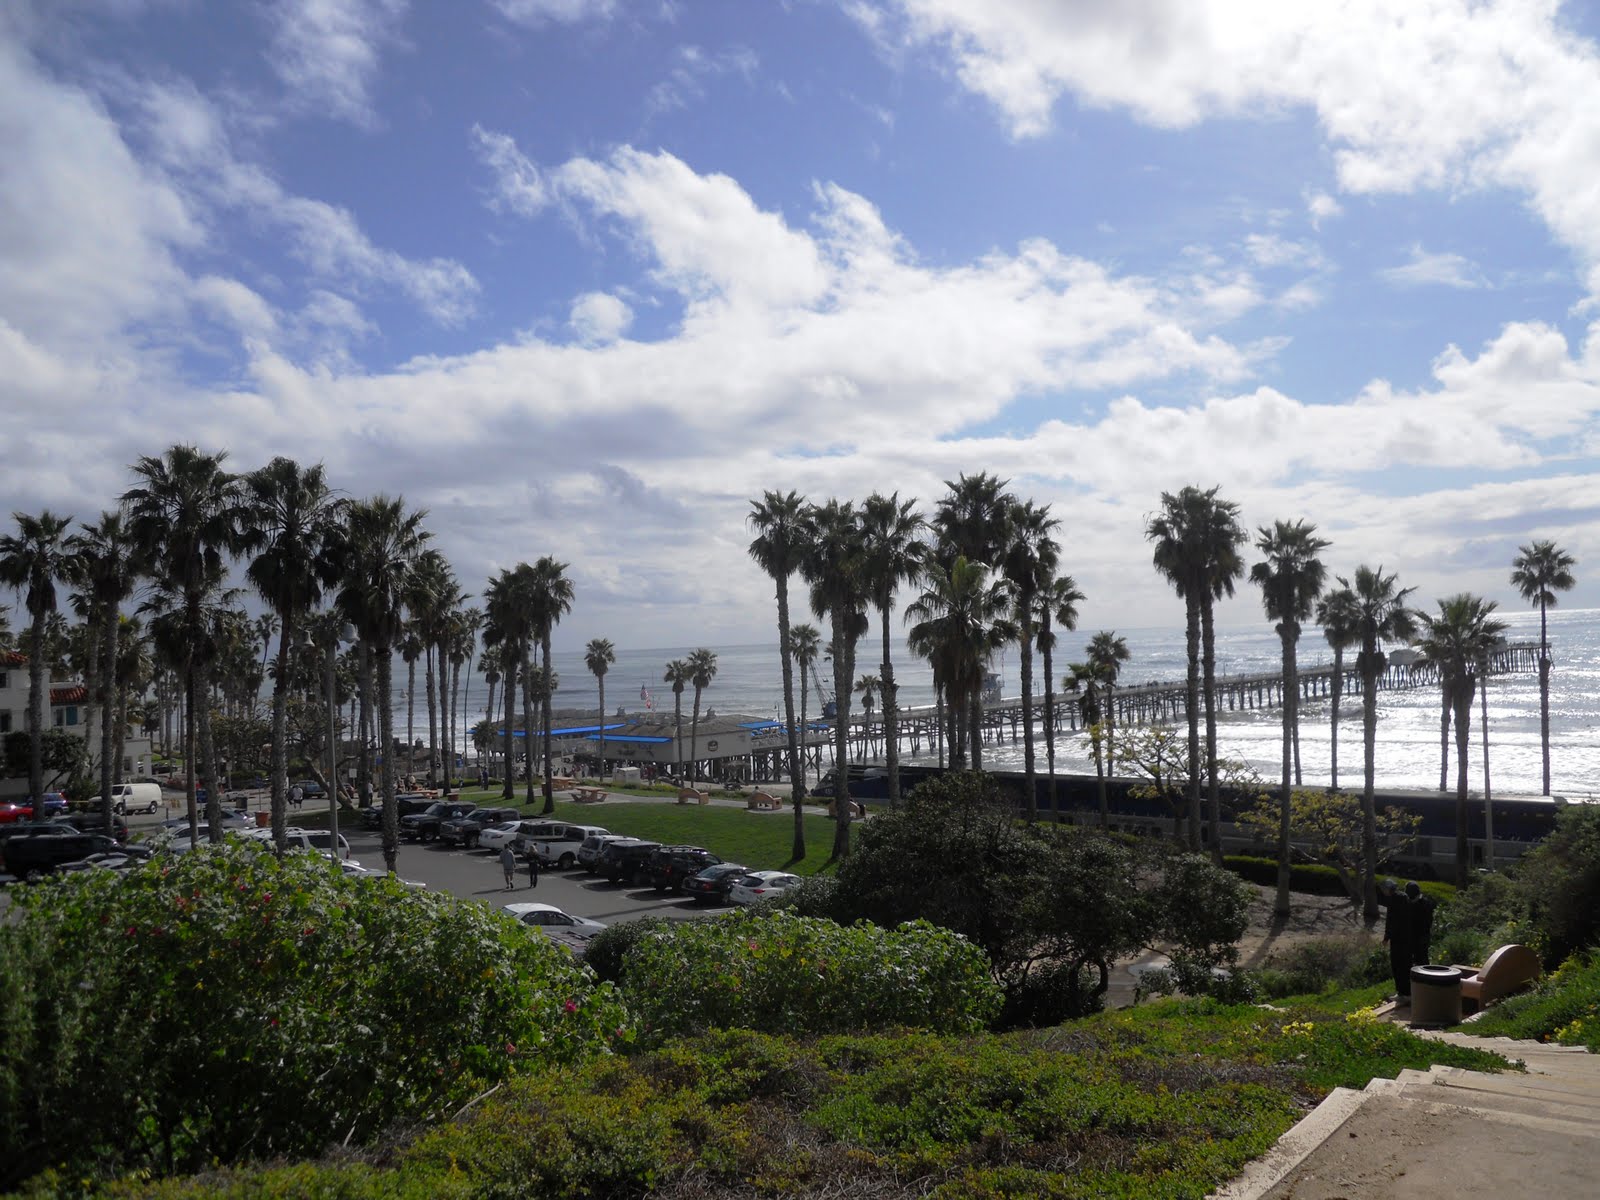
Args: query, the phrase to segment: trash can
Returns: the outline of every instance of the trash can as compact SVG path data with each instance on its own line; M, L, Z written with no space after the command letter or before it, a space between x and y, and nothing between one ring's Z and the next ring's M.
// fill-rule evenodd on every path
M256 826L262 828L271 826L271 812L268 810L258 810L255 814Z
M1461 970L1452 966L1418 965L1410 969L1411 991L1411 1026L1416 1027L1442 1027L1459 1024L1462 1018Z

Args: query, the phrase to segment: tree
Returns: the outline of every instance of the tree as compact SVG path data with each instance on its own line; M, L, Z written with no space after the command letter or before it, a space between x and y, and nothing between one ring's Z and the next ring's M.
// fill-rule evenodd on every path
M704 690L709 687L717 672L717 655L709 649L701 647L691 652L688 660L694 692L691 740L691 764L699 763L698 725L701 701Z
M71 539L71 552L75 562L75 574L90 600L91 611L100 628L100 666L95 672L100 710L100 790L102 819L109 830L112 816L112 789L119 752L117 746L117 668L122 617L120 605L132 595L136 575L131 546L119 512L104 512L96 524L83 526L82 532Z
M1378 858L1375 801L1375 751L1377 720L1377 682L1387 662L1382 647L1386 642L1409 641L1416 632L1416 616L1405 605L1414 588L1397 589L1395 575L1362 565L1357 568L1353 583L1338 576L1340 586L1351 591L1355 598L1353 627L1361 647L1358 664L1363 686L1364 783L1363 788L1363 918L1371 924L1379 916L1376 887Z
M407 578L405 605L411 616L410 625L421 643L429 727L427 778L430 787L437 787L443 731L443 676L446 670L443 649L448 642L450 616L462 595L460 586L443 554L435 548L426 548L420 553Z
M264 467L244 477L245 510L243 548L255 552L245 574L278 619L279 633L272 711L271 815L274 842L280 854L287 850L287 771L286 722L290 650L310 613L320 604L323 589L338 579L338 565L331 555L330 537L342 506L326 485L321 464L306 468L281 455Z
M1109 825L1109 809L1104 754L1106 743L1100 694L1097 685L1101 667L1091 662L1069 664L1067 677L1063 680L1067 690L1079 696L1079 711L1085 730L1089 736L1096 769L1097 793L1101 828Z
M1455 870L1458 883L1469 879L1467 810L1468 798L1468 750L1472 704L1480 677L1485 677L1487 656L1506 627L1505 622L1491 618L1497 604L1463 592L1438 602L1438 616L1421 615L1422 635L1417 644L1425 661L1437 667L1445 700L1454 708L1457 750L1457 780Z
M552 695L555 688L555 680L551 663L551 643L553 629L572 608L574 597L573 583L564 575L568 564L559 562L549 556L543 556L533 564L529 590L531 624L539 643L542 667L547 685L542 696L541 717L544 781L543 785L544 805L541 813L548 815L554 814L552 743L551 739Z
M976 475L961 474L956 481L945 481L946 495L937 503L932 522L937 538L937 555L948 568L958 556L991 567L995 566L1007 541L1013 497L1005 490L1009 483L985 471Z
M1549 714L1549 680L1552 664L1549 648L1546 611L1557 604L1557 592L1570 590L1576 584L1571 569L1577 561L1551 540L1540 540L1521 547L1513 564L1512 583L1527 602L1538 605L1540 616L1540 648L1539 671L1543 794L1550 795L1551 789Z
M1340 703L1344 681L1343 658L1345 650L1360 644L1356 624L1359 616L1355 595L1349 588L1341 587L1328 592L1317 604L1315 616L1333 653L1333 675L1331 683L1331 769L1330 790L1338 791L1338 735L1340 720Z
M804 857L804 844L802 806L805 793L805 776L801 755L803 731L796 727L792 667L795 656L792 641L788 583L798 566L811 535L810 510L803 497L793 491L786 493L768 490L761 501L752 501L747 523L757 534L747 548L752 559L774 580L778 615L779 645L787 734L788 763L796 823L796 835L791 858L796 862Z
M915 499L900 500L898 492L885 496L875 493L864 502L861 516L864 545L863 573L867 589L878 614L883 655L880 670L889 805L896 808L900 801L897 688L891 651L891 620L898 588L919 576L926 552L919 538L925 523L915 512Z
M972 767L981 769L978 712L985 663L993 652L1012 638L1014 628L1009 619L1011 597L1003 582L994 580L988 567L961 556L947 569L935 560L926 566L923 592L907 609L907 620L914 622L908 636L912 651L928 659L947 706L951 767L966 766L966 740L972 739Z
M206 639L205 612L207 597L222 588L228 560L239 550L242 509L239 481L224 469L227 453L205 454L192 445L173 445L161 457L143 456L132 467L137 483L123 495L130 534L142 562L150 564L160 591L181 606L182 635L176 653L185 688L185 767L191 842L198 841L198 815L196 809L195 744L196 706L203 700L206 682L197 649ZM220 835L220 792L214 783L208 791L208 825Z
M1086 650L1087 661L1094 667L1097 679L1103 688L1102 703L1107 755L1108 762L1113 760L1115 751L1115 709L1114 694L1122 666L1131 656L1125 639L1114 632L1102 630L1093 635Z
M589 641L585 650L585 662L587 667L596 678L599 694L599 747L600 769L603 777L606 769L605 742L607 715L605 700L605 677L616 658L614 646L609 639L596 638Z
M422 526L425 511L407 511L404 499L379 496L349 504L333 541L333 557L344 566L337 597L338 607L363 641L370 645L377 665L377 705L379 721L379 743L385 754L385 768L382 774L382 848L388 873L396 870L399 834L393 761L392 663L394 647L404 634L405 599L409 592L410 574L430 535Z
M408 774L414 774L414 723L416 663L424 652L423 642L416 632L414 625L408 625L408 629L402 637L397 648L407 668L407 687L406 692L407 710L406 769Z
M693 669L687 661L680 659L673 659L667 664L662 681L670 686L674 699L675 734L674 742L676 765L676 774L681 787L693 782L684 779L683 772L681 707L683 692L693 676Z
M819 653L820 643L820 632L807 622L792 626L789 632L789 650L801 677L799 722L798 735L802 740L809 735L807 708L809 680ZM793 806L795 827L792 845L792 861L797 862L804 858L806 853L803 808L805 770L803 756L800 762L799 786L795 789Z
M1261 588L1265 614L1275 625L1282 649L1282 689L1281 808L1277 841L1278 867L1275 914L1286 917L1290 911L1290 836L1293 747L1297 740L1299 691L1296 652L1303 621L1308 620L1326 579L1326 567L1318 556L1330 543L1316 536L1314 526L1302 520L1291 523L1279 520L1271 527L1259 527L1256 548L1267 557L1251 567L1250 580Z
M1292 845L1313 862L1335 870L1354 908L1361 907L1363 891L1363 807L1355 796L1322 790L1295 790L1291 795L1290 818ZM1387 806L1376 813L1379 867L1407 852L1421 828L1421 815L1400 806ZM1237 821L1241 826L1258 830L1263 836L1276 837L1281 821L1281 802L1265 792L1255 795L1253 803L1238 810Z
M526 595L529 566L520 562L515 569L502 569L485 590L486 614L485 644L497 651L504 679L504 703L505 719L503 739L505 766L501 797L508 802L515 797L516 760L514 751L515 713L519 675L526 672L531 625ZM525 705L524 718L524 742L527 759L529 798L530 803L534 760L532 731Z
M882 681L878 675L864 674L855 682L854 689L861 697L864 719L863 758L873 753L873 739L871 729L872 714L878 697L882 691Z
M1060 821L1061 815L1057 800L1055 769L1055 738L1057 725L1053 665L1053 656L1058 640L1055 630L1057 626L1066 631L1076 631L1078 618L1077 606L1084 598L1071 576L1058 576L1049 580L1036 597L1037 624L1036 643L1042 659L1045 682L1045 716L1047 771L1049 778L1049 801L1056 820Z
M1048 505L1040 506L1031 501L1014 501L1010 508L1006 531L1008 538L1002 553L1002 570L1011 588L1019 643L1024 746L1024 765L1027 819L1031 822L1037 819L1036 767L1033 740L1034 717L1032 701L1035 598L1054 576L1059 560L1059 547L1052 535L1059 527L1059 521L1050 515Z

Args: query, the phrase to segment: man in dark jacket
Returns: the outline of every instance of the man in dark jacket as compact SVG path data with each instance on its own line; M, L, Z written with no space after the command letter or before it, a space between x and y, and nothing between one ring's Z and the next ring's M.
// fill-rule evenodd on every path
M1413 938L1410 901L1392 878L1381 884L1378 901L1386 910L1383 940L1388 947L1391 969L1399 1002L1410 1004L1410 969L1413 959Z
M1405 894L1409 901L1412 936L1412 960L1414 964L1425 965L1430 962L1431 944L1431 931L1436 903L1433 898L1424 894L1416 881L1408 881L1405 886Z

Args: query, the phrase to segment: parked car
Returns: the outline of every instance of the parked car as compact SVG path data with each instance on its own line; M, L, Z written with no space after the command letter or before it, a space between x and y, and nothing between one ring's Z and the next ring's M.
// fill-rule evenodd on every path
M749 869L739 864L722 862L707 867L682 882L681 890L697 903L723 904L727 903L729 891L735 880L748 873Z
M286 843L290 850L307 850L329 855L332 848L332 831L324 829L312 829L290 826L285 831ZM274 839L271 828L253 828L245 831L244 836L250 840L273 845ZM341 833L338 838L340 860L350 860L350 845Z
M70 831L52 836L13 837L7 840L3 848L5 870L9 873L27 881L35 881L53 872L63 864L80 860L93 853L117 851L120 845L107 835Z
M711 866L721 863L721 858L700 847L676 845L660 847L646 862L643 872L644 877L657 891L670 890L677 893L684 880Z
M161 785L153 782L113 784L111 797L113 812L120 815L136 811L154 815L163 800ZM93 803L98 803L98 796Z
M398 819L402 821L407 816L425 811L430 805L437 802L430 798L418 795L401 794L395 797ZM362 827L373 830L381 829L384 807L382 802L361 810Z
M34 807L30 797L22 801L0 805L0 823L32 820L34 816ZM58 813L65 813L68 809L68 804L64 794L57 792L47 792L44 796L44 814L48 816Z
M507 807L477 808L462 816L442 822L440 829L440 837L445 843L471 849L480 845L480 835L486 827L519 818L519 809Z
M527 902L502 905L504 911L515 917L524 924L542 929L562 929L587 932L591 936L606 928L606 924L594 920L569 914L555 906L541 903Z
M519 820L508 820L486 827L479 832L479 848L496 852L509 846L513 846L519 836L523 822Z
M381 879L387 875L385 871L366 868L356 860L346 859L337 864L347 876L358 878L372 878ZM425 890L427 886L424 882L409 880L395 876L404 887L419 890Z
M593 833L606 833L605 829L599 826L579 825L547 819L528 823L528 827L520 834L513 847L519 856L525 856L531 851L537 853L536 844L541 842L560 847L554 860L564 866L571 866L576 860L576 851L586 837ZM565 862L561 861L569 851L571 855Z
M586 837L580 845L576 853L576 861L588 874L594 874L597 868L599 856L606 845L624 839L624 835L605 833L595 833Z
M658 842L626 837L604 847L598 861L597 872L604 875L613 884L624 881L631 884L638 882L642 872L651 855L662 845Z
M543 837L527 839L531 844L534 853L542 865L562 869L569 869L578 863L578 852L589 837L605 835L609 832L602 827L583 825L566 825Z
M799 876L777 870L762 870L747 874L733 881L729 891L729 902L739 905L753 905L764 899L779 894L801 881Z
M290 789L298 786L302 791L302 795L305 800L318 799L325 797L325 791L324 786L313 779L296 780L289 785Z
M142 847L123 846L116 850L100 851L79 860L60 864L56 869L60 872L71 872L96 869L129 870L139 866L148 861L149 853Z
M475 810L477 805L471 802L455 801L434 801L423 811L400 818L400 833L410 840L432 841L438 837L443 822L457 818Z
M129 834L127 823L118 816L111 817L111 824L108 829L100 811L86 812L71 813L53 818L52 823L68 826L79 832L95 832L104 833L114 837L121 841L126 841Z

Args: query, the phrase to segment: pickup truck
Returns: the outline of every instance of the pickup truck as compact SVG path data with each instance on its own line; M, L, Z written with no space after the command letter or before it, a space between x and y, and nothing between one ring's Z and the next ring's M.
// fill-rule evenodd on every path
M30 882L40 879L65 863L76 861L94 853L118 850L119 842L103 834L68 832L58 835L9 838L4 848L4 864L7 872Z
M441 840L450 845L459 845L467 849L477 848L482 831L489 826L518 819L520 815L519 809L503 807L486 807L476 809L462 816L442 822L439 835Z
M430 841L439 838L442 822L466 815L478 807L472 802L452 801L435 801L422 812L403 817L400 821L400 833L410 840Z

